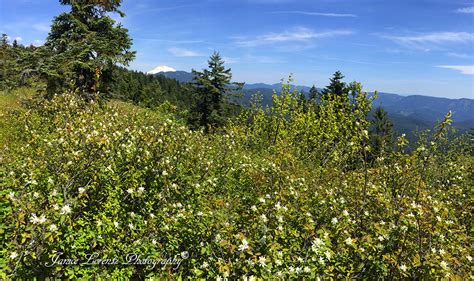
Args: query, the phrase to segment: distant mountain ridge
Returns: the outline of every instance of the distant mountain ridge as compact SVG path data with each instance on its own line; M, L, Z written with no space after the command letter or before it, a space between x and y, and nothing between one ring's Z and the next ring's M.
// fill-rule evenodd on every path
M454 99L417 95L406 96L390 93L378 92L378 97L373 103L373 107L382 106L389 114L395 125L395 129L400 132L411 132L417 129L421 130L433 127L438 121L442 120L447 112L452 111L453 115L453 123L460 131L464 131L474 128L474 99L463 98L461 99ZM281 83L270 84L260 83L254 83L252 84L245 84L243 91L243 97L238 102L247 106L252 96L258 92L262 95L264 106L271 104L272 91L281 92ZM185 71L164 71L154 75L160 75L177 80L184 83L188 83L193 81L193 74ZM291 85L291 90L297 89L302 92L308 94L311 87L296 85Z
M183 71L163 71L153 74L156 76L165 76L165 77L178 80L180 82L185 83L189 83L193 81L193 74L189 72Z

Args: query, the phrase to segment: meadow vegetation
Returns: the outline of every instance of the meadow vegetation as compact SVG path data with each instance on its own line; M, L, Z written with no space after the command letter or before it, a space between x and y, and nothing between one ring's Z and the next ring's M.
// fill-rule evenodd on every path
M472 196L474 161L472 135L454 135L451 126L451 112L434 129L421 133L416 143L409 143L404 135L394 136L386 112L376 109L374 121L370 121L373 100L357 82L345 84L341 73L337 71L324 91L313 88L309 99L291 89L291 78L282 84L281 94L273 93L271 106L263 106L257 94L248 108L233 104L228 97L242 86L239 82L231 86L232 75L217 52L211 56L208 69L194 72L195 83L184 85L170 79L153 77L117 67L126 65L134 57L126 29L114 23L107 13L119 12L120 0L60 0L62 4L71 5L71 11L55 18L45 47L10 45L5 34L0 43L0 180L0 279L166 279L361 279L472 279Z
M471 275L471 200L473 159L472 148L465 137L449 140L449 117L421 139L412 152L404 152L408 141L401 135L393 151L384 150L373 160L367 157L371 150L366 116L371 107L362 90L357 99L346 111L340 110L342 103L335 98L323 105L316 116L313 110L305 111L287 85L283 85L283 95L275 95L273 107L261 108L257 104L214 134L188 130L185 121L177 119L170 111L144 109L128 103L113 101L104 104L85 100L69 92L51 98L23 98L22 106L2 108L2 230L2 278L21 277L113 278L184 277L212 278L223 277L302 278L431 278L453 277L463 280ZM47 266L57 253L63 253L62 258L84 261L93 253L106 260L132 253L153 259L175 256L185 257L179 267L140 265L80 265ZM3 94L2 104L19 102Z

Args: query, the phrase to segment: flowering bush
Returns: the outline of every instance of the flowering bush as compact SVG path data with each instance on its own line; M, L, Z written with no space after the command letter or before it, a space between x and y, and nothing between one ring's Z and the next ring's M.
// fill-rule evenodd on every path
M2 153L0 212L2 216L1 278L57 277L62 278L164 278L168 277L219 278L336 278L433 278L451 277L462 279L471 277L470 234L472 220L470 206L473 164L472 147L463 138L449 140L449 114L434 132L425 134L412 152L404 151L408 141L400 135L396 150L384 154L371 163L366 155L371 151L366 115L370 110L370 102L359 86L353 102L346 104L336 98L316 110L305 110L286 85L281 96L274 96L274 106L264 109L257 106L219 133L211 135L190 131L167 112L154 112L115 101L108 105L85 102L69 93L32 104L22 110L3 114L15 125L14 140ZM140 262L123 264L129 254L144 258ZM172 259L175 263L147 264L144 260Z

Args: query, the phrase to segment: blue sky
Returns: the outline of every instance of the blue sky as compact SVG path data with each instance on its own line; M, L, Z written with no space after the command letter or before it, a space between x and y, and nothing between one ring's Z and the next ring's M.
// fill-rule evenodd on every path
M341 70L349 81L357 80L364 84L365 89L404 94L417 94L455 98L474 98L474 0L264 0L125 0L121 9L128 15L121 19L114 15L130 32L137 55L130 68L147 71L159 65L166 65L181 70L201 69L206 66L206 60L214 50L219 51L233 71L235 81L275 83L292 73L296 84L325 86L330 76L337 70ZM5 32L12 38L19 38L23 44L42 44L46 38L52 17L69 8L60 5L58 0L0 0L0 32Z

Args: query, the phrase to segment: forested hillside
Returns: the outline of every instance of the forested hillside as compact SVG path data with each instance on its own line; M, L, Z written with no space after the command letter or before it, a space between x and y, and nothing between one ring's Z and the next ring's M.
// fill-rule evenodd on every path
M452 113L447 111L442 120L410 143L405 135L395 133L393 124L383 107L373 107L374 97L363 90L361 82L345 83L341 72L336 72L323 90L311 89L309 95L293 90L291 77L282 83L280 94L273 93L271 103L264 105L261 96L254 95L246 108L236 103L244 85L233 81L232 72L218 52L211 54L206 68L193 71L194 83L181 84L175 80L125 69L134 56L128 31L109 17L111 13L122 14L119 1L62 1L70 10L55 18L44 47L26 47L10 41L5 34L1 42L0 111L0 212L1 216L0 279L104 279L108 280L215 279L273 280L302 279L472 279L472 194L474 162L473 134L456 135L452 128Z

